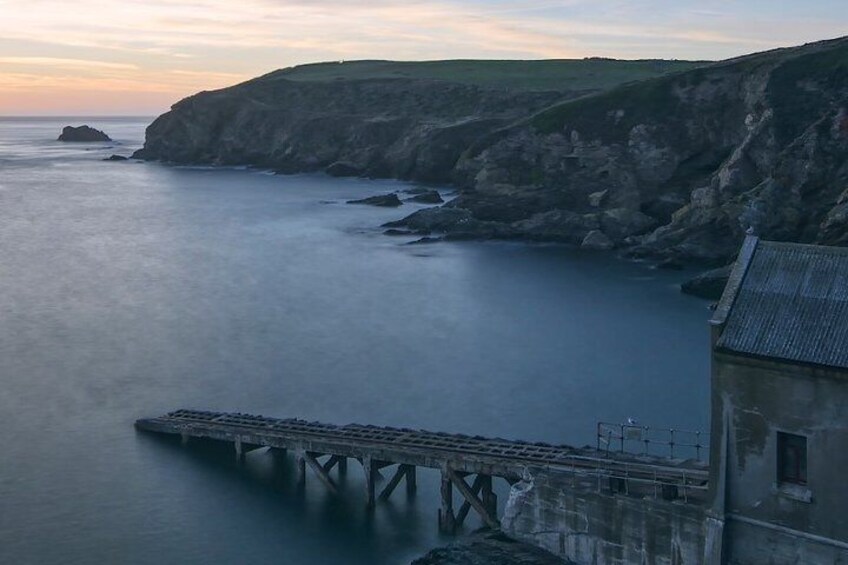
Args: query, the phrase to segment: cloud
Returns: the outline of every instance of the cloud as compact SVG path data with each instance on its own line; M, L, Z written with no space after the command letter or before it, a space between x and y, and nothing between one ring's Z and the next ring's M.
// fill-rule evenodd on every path
M132 88L172 95L175 100L194 92L223 86L282 67L325 60L379 58L411 60L457 58L566 58L598 55L625 58L725 58L753 51L840 35L848 23L848 13L833 10L833 0L809 0L801 11L787 0L770 0L780 10L764 10L766 0L735 2L724 0L523 0L369 0L209 0L0 0L0 89L39 89L39 93L52 92L61 104L61 89L101 89L110 93Z
M0 57L0 65L37 66L59 67L63 68L104 69L125 69L129 70L138 69L137 65L133 64L86 60L80 59L61 58L49 57Z

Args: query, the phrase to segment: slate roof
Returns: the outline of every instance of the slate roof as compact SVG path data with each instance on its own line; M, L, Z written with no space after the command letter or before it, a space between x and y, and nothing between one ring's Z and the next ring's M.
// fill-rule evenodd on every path
M750 236L743 246L727 287L711 323L725 326L716 344L718 349L751 355L838 368L848 369L848 249L843 248L763 241Z

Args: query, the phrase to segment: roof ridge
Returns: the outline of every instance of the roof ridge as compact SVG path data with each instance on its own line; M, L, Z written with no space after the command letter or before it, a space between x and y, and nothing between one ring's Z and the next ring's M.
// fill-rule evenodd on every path
M714 326L721 325L725 323L732 309L756 250L760 242L759 237L752 235L747 235L743 243L722 295L711 319L710 324Z

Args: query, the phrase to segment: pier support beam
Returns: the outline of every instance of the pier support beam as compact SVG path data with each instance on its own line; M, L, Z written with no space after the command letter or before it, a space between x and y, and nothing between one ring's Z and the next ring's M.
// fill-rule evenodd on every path
M406 484L407 496L413 496L417 489L417 471L415 466L411 465L408 468L406 475Z
M342 461L346 458L336 455L332 455L322 466L324 472L328 473L337 465L341 466Z
M305 451L298 449L295 454L295 463L296 481L297 487L301 489L305 487L306 476L306 472L305 468L306 464L305 455Z
M500 529L500 524L495 515L477 496L461 476L448 467L445 467L444 473L471 506L481 517L488 527L495 529ZM491 506L493 494L489 495L489 505ZM488 476L489 489L491 489L491 477ZM487 479L483 479L481 486L485 483Z
M399 464L393 477L383 490L379 497L382 501L388 499L396 488L402 479L406 478L407 482L407 489L409 490L410 475L414 484L415 478L415 466L404 464Z
M332 493L337 494L338 490L334 482L329 475L324 466L323 467L316 457L318 454L311 452L305 452L302 457L311 469L315 472L318 477Z
M456 529L456 520L453 508L453 490L450 476L451 470L446 466L442 469L441 480L441 507L439 511L439 530L444 533L453 534Z
M457 527L462 526L471 508L471 503L467 500L465 500L456 515L456 523ZM471 488L471 492L475 495L479 492L483 485L484 476L478 474Z
M375 498L375 488L378 472L377 466L371 457L366 456L361 459L365 475L366 489L366 505L370 508L374 507L376 501Z
M483 505L490 516L496 519L497 515L497 496L493 489L493 478L489 475L483 475L482 490L481 496Z

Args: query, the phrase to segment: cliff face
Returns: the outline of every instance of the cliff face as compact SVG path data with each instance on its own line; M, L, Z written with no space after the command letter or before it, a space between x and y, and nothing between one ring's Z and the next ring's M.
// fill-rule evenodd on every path
M618 248L631 255L720 263L730 259L749 226L765 238L848 245L848 39L844 38L707 65L659 68L647 74L620 73L621 62L601 62L582 77L604 75L608 80L592 83L563 80L536 90L466 79L459 72L450 79L335 76L325 80L309 80L285 70L221 91L200 94L180 102L151 125L139 157L182 163L252 164L289 172L326 170L331 173L455 183L464 192L447 206L422 211L398 223L419 231L438 231L455 238L517 238L566 242L600 248Z
M833 244L848 244L848 40L840 40L756 55L616 89L610 92L557 105L475 146L457 167L459 181L474 190L452 205L469 211L473 219L498 223L503 235L580 242L592 231L600 231L611 243L636 255L657 255L720 262L731 257L749 226L766 238Z
M577 60L573 61L440 61L420 63L369 61L308 65L286 69L222 90L197 94L174 105L171 111L159 117L147 130L145 145L134 157L183 164L255 165L285 172L327 171L331 174L450 182L459 157L475 140L557 102L606 89L621 83L656 76L702 64L682 61L645 61Z
M562 93L519 93L486 89L470 85L424 80L382 79L330 82L302 82L282 79L259 81L220 91L200 94L180 102L148 128L146 142L138 156L181 163L250 164L273 168L281 172L329 171L353 175L447 181L460 154L478 137L562 98Z

